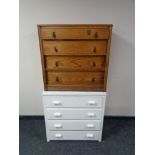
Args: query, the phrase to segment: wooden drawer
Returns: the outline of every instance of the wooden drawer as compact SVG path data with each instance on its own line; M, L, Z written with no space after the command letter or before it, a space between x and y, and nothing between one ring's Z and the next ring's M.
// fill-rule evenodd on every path
M99 131L48 131L47 134L47 141L54 140L97 140L99 139L99 135L100 135Z
M101 125L101 121L99 120L48 120L46 121L47 125L47 129L48 131L53 130L100 130Z
M43 41L43 54L46 55L104 55L106 54L107 46L107 41Z
M47 84L50 88L50 85L53 89L57 87L57 88L61 90L62 89L80 88L80 89L89 88L103 88L104 84L104 73L102 72L47 72Z
M75 108L77 109L63 108L46 108L45 111L45 115L46 119L51 120L49 119L54 120L60 119L58 120L69 119L75 119L79 120L81 119L96 120L98 119L99 120L101 119L101 115L102 111L101 109L79 109Z
M105 65L105 59L104 55L103 57L98 56L94 57L90 56L89 57L81 56L50 56L46 56L45 59L45 65L47 70L52 70L61 71L70 70L79 71L83 70L87 71L97 70L104 71Z
M68 28L70 27L66 28L56 28L46 27L42 27L40 31L40 35L42 39L108 39L109 37L109 28Z
M77 107L78 109L78 107L91 108L99 108L103 106L104 107L106 96L89 96L87 95L83 96L79 95L75 96L71 95L68 96L58 95L56 96L45 96L43 97L43 101L45 108L60 108L69 107L73 108Z

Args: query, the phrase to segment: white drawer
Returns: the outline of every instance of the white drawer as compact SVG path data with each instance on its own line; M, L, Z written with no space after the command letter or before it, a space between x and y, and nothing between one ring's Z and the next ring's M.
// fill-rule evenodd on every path
M50 130L100 130L101 122L100 120L47 120L46 123L48 132Z
M51 140L98 140L99 138L99 131L48 131L47 133L48 141Z
M102 113L101 109L74 109L60 108L62 109L58 108L49 108L45 109L45 115L46 119L101 119L101 115Z
M73 95L67 96L63 96L64 95L60 96L44 96L43 99L44 106L47 108L60 107L88 107L93 108L93 107L97 108L98 107L102 107L102 104L106 104L105 103L106 96L71 96Z

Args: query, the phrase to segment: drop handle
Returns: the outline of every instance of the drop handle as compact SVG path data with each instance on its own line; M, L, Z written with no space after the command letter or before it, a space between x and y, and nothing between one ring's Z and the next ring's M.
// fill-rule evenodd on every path
M87 136L85 137L89 138L93 138L95 136L93 134L89 133L85 135Z
M54 46L54 50L57 54L58 50L56 47L55 48Z
M95 33L95 38L98 38L98 32Z
M95 78L94 77L90 80L93 82L95 82Z
M90 117L94 117L95 115L95 114L90 112L91 113L86 114Z
M63 115L61 113L57 112L55 112L54 115L56 117L61 117Z
M59 66L58 62L55 62L55 66L58 67Z
M96 51L96 47L93 48L93 53L94 53L98 52Z
M56 76L56 82L59 82L60 81L58 76L57 78Z
M94 61L92 66L95 67L96 65L96 63Z
M91 34L91 30L87 30L87 35L90 35Z
M56 38L56 33L54 31L52 34L53 38Z
M91 105L95 105L96 103L96 102L92 100L93 101L88 101L88 104Z
M54 124L54 127L57 128L62 128L62 125L60 124Z
M62 136L62 134L58 133L56 134L55 135L56 138L61 138Z
M59 101L53 101L52 103L55 105L61 105L61 102Z
M86 126L89 128L94 128L95 127L94 124L87 124Z

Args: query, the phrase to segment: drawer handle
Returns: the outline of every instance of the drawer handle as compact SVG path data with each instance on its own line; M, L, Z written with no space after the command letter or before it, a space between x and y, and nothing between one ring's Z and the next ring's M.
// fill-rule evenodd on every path
M93 61L93 67L97 66L96 65L95 61L94 63Z
M94 124L87 124L86 126L89 128L94 128L95 127Z
M98 32L95 33L95 38L98 38Z
M54 39L55 37L56 39L56 33L54 32L52 34Z
M95 136L93 134L89 133L85 135L87 136L85 137L89 138L93 138Z
M54 115L56 117L61 117L63 115L61 113L57 112L55 112Z
M55 52L58 52L58 50L55 46L54 48Z
M54 127L57 128L62 128L62 125L60 124L54 124Z
M95 82L95 78L93 77L91 81L94 82Z
M90 35L91 34L91 30L87 30L87 35Z
M59 101L53 101L52 103L55 105L61 105L61 102Z
M62 136L62 134L58 133L56 134L55 135L56 138L61 138Z
M56 82L59 82L60 81L58 76L57 78L56 76Z
M95 105L97 103L94 101L88 101L89 105Z
M91 113L86 114L90 117L94 117L95 115L95 114L90 112Z
M58 67L59 66L58 62L55 62L55 66Z
M96 47L93 48L93 53L96 53Z

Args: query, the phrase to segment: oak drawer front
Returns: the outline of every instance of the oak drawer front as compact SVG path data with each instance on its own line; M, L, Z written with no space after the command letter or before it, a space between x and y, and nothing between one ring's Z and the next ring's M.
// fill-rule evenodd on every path
M47 84L50 86L65 86L69 85L80 86L84 84L85 86L89 85L89 86L93 85L91 86L99 85L103 86L104 82L104 72L47 72Z
M48 131L47 134L49 140L98 140L99 138L99 131Z
M105 41L44 41L43 39L43 54L46 55L104 55L106 54L107 46L107 41L103 40Z
M108 39L109 37L109 29L107 28L54 28L46 27L42 27L40 31L40 35L42 39Z
M55 70L59 71L64 70L62 71L69 70L75 70L73 71L78 70L76 71L85 70L97 70L104 71L105 65L105 57L99 57L101 56L93 57L89 56L91 57L78 56L74 57L76 56L47 56L45 59L45 65L47 70Z
M53 119L55 120L60 119L64 120L62 119L91 119L89 120L101 119L101 115L102 111L101 109L69 109L71 108L66 109L62 108L64 109L57 108L53 109L54 108L48 108L46 109L45 110L45 115L46 119Z
M70 107L77 107L94 108L98 108L103 107L101 106L105 104L105 102L106 96L86 96L88 95L82 96L75 96L69 95L71 96L64 96L62 95L58 96L45 96L43 97L43 101L45 108L53 108Z
M47 129L48 131L53 130L100 130L101 121L99 120L47 120Z

